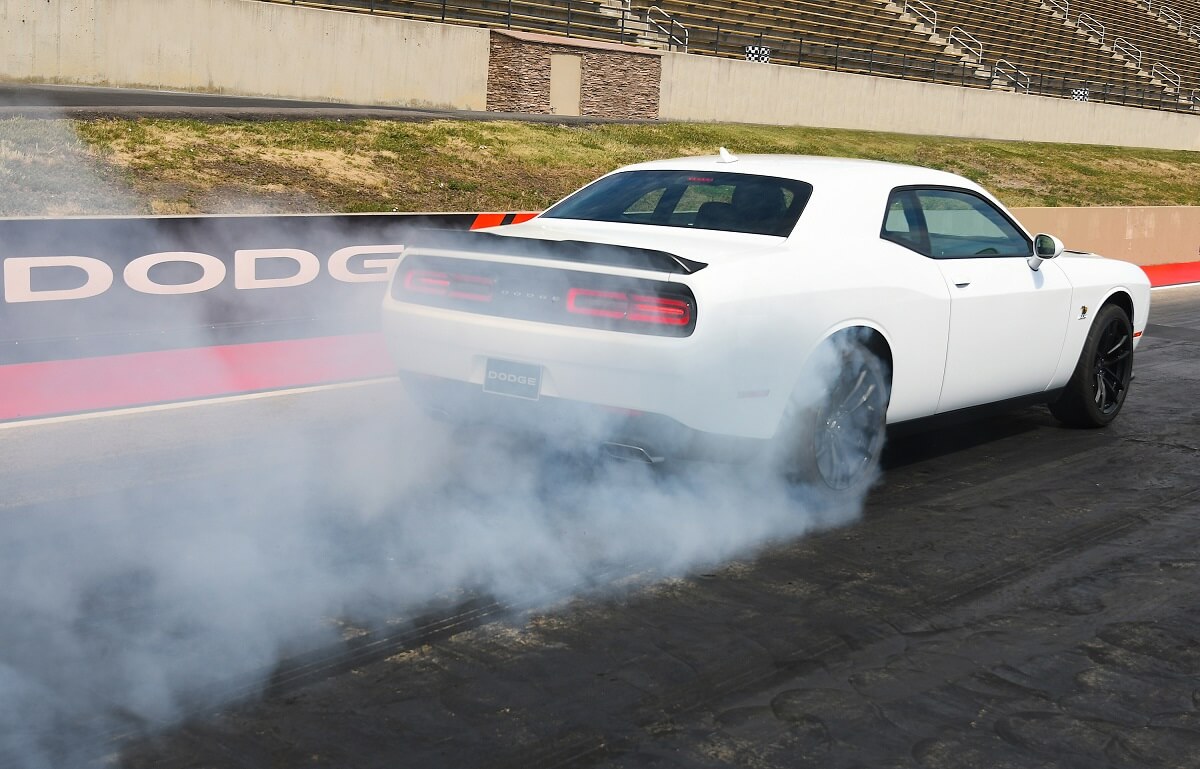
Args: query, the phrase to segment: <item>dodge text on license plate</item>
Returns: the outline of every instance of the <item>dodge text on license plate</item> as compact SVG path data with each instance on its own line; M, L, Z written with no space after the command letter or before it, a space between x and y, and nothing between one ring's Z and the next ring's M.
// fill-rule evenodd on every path
M487 359L483 388L485 392L529 399L538 399L540 392L540 383L543 371L540 366L493 359Z

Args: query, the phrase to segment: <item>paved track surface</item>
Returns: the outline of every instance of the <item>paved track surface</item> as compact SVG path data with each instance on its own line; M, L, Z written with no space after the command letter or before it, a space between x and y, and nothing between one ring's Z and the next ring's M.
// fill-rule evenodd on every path
M1172 767L1200 766L1200 287L1155 292L1150 329L1136 357L1137 382L1120 420L1104 431L1063 430L1040 408L891 443L884 485L871 494L861 519L819 533L772 543L743 558L667 580L648 570L608 575L621 590L585 591L546 610L461 594L402 624L363 626L347 642L288 657L259 698L254 679L217 679L212 701L253 694L235 705L195 707L181 724L128 720L130 737L110 744L121 767L549 767L570 766L665 767ZM389 384L0 431L6 498L0 508L9 540L49 519L65 537L118 494L137 519L151 520L168 500L190 500L278 462L280 445L321 437L312 466L333 464L349 450L343 427L360 420L395 441L394 424L374 416L394 406ZM335 490L307 490L306 498L334 504ZM255 504L278 505L277 488L263 488ZM368 474L386 472L393 459L379 456ZM303 486L303 468L281 475Z

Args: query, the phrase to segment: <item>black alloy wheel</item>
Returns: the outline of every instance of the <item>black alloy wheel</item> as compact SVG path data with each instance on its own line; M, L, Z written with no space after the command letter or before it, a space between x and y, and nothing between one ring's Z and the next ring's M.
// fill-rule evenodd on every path
M1088 332L1077 366L1059 399L1049 406L1055 417L1069 426L1089 428L1102 427L1110 423L1121 410L1127 395L1133 372L1133 331L1130 319L1121 307L1109 304L1101 308Z
M790 479L813 485L817 490L847 495L863 491L874 481L886 434L886 414L891 392L886 367L876 354L858 341L838 342L838 367L826 394L817 405L798 411L787 433L791 446L785 468Z
M1099 413L1106 416L1114 415L1123 403L1132 370L1132 357L1133 353L1132 334L1127 321L1122 317L1114 317L1106 325L1099 338L1100 340L1094 357L1093 398Z

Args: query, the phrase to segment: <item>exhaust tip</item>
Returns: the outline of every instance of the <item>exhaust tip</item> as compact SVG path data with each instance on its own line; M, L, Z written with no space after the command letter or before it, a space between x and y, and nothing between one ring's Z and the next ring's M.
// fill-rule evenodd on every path
M613 442L603 442L602 447L606 455L611 458L623 461L632 461L653 464L662 462L664 458L660 456L653 456L645 449L639 446Z

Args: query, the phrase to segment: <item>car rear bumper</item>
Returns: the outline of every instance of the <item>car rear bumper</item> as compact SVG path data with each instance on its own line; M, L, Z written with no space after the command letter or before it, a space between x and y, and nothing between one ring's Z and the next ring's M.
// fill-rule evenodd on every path
M488 393L475 384L419 374L402 373L400 379L416 403L434 416L462 425L481 425L540 437L556 445L584 448L596 447L615 458L655 462L670 458L712 459L726 461L742 461L760 455L770 443L765 440L708 433L690 428L665 415L547 397L532 400Z
M473 314L397 301L389 297L384 305L383 325L391 354L401 374L422 375L464 385L466 391L484 397L483 387L489 368L495 361L533 368L538 373L538 400L596 406L597 412L656 414L696 433L765 440L774 434L783 408L778 393L761 384L761 376L748 386L739 366L737 336L735 323L713 323L685 338L616 332ZM523 399L488 394L480 402L496 411L526 412Z

